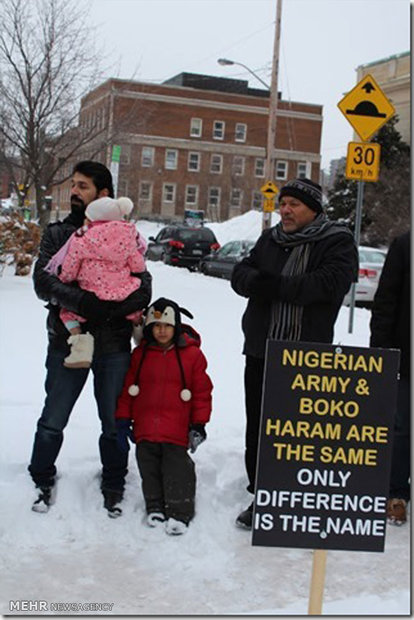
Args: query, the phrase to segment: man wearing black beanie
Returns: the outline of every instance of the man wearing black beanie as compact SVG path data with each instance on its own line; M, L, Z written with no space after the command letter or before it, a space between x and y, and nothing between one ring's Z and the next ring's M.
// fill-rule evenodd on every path
M248 299L247 307L242 320L242 325L245 339L243 352L246 357L244 380L245 390L246 424L245 464L249 482L247 490L254 494L254 488L261 409L262 389L266 340L270 338L278 340L331 343L334 335L334 325L344 297L351 285L358 277L358 252L351 231L344 225L330 221L323 211L321 186L309 179L302 178L289 181L279 192L280 223L264 231L249 255L233 269L231 284L236 293ZM247 509L241 512L236 521L238 526L248 529L252 527L253 503Z

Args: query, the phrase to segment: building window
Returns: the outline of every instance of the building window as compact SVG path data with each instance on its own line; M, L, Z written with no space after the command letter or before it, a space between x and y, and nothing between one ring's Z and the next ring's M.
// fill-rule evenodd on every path
M197 171L197 173L200 169L200 162L201 158L200 153L194 152L190 152L188 156L188 170L191 171Z
M232 188L230 196L230 203L232 207L235 207L240 208L242 204L242 199L243 193L241 189L237 188Z
M208 206L217 207L221 206L220 205L220 199L221 189L218 187L209 187L208 194Z
M196 206L198 202L198 186L196 185L186 185L185 204L188 205L192 206Z
M262 158L256 158L255 161L255 176L258 177L264 177L265 175L265 160Z
M311 178L311 162L298 162L297 169L297 177L300 178Z
M236 123L235 130L235 141L238 142L245 142L246 140L247 129L247 125L243 123Z
M120 163L123 164L127 164L127 166L130 162L130 145L122 145L121 148L120 159Z
M139 199L142 200L151 200L152 198L152 183L144 181L141 181L139 187Z
M169 170L173 170L177 169L178 153L178 151L174 149L166 149L165 154L165 169Z
M191 119L190 132L190 136L193 137L201 137L202 133L202 119L198 118L193 118Z
M163 202L168 203L175 203L175 201L176 185L171 183L164 183L163 186Z
M220 174L222 173L223 160L223 156L219 154L213 154L211 155L210 168L210 172Z
M277 161L276 164L276 169L275 176L276 180L286 180L287 178L288 164L286 161Z
M235 175L240 176L244 175L245 158L241 156L234 156L233 159L232 173Z
M142 150L142 154L141 163L142 167L152 167L154 163L154 151L155 151L154 147L143 147Z
M262 209L262 204L263 198L261 192L254 190L252 193L252 208L258 210Z
M127 196L128 194L128 181L125 179L119 179L117 188L114 188L116 192L116 196Z
M224 139L225 127L225 122L223 121L214 121L213 128L213 139L222 140Z

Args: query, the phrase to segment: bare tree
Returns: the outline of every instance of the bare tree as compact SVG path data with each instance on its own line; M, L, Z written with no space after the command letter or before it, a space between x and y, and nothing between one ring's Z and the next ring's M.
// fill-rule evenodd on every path
M52 184L58 172L77 150L100 137L105 141L105 128L94 121L83 127L78 128L78 114L80 98L98 83L101 77L99 70L102 59L95 50L92 29L85 10L71 0L2 0L0 4L0 18L2 25L0 32L0 141L3 145L2 157L11 172L14 184L34 189L39 222L42 227L48 223L50 216L44 198L46 189Z

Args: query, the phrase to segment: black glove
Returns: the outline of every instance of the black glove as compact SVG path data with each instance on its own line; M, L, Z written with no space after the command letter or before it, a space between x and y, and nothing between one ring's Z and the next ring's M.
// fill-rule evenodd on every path
M79 304L79 314L89 320L105 321L110 319L112 315L115 301L102 301L92 292L85 291Z
M128 439L133 443L135 443L135 439L132 431L131 424L131 419L121 418L116 420L117 434L117 442L119 447L121 451L125 453L129 451L129 446Z
M149 305L151 297L151 288L152 276L146 271L136 275L142 280L139 289L130 294L123 302L114 302L114 306L113 317L124 317L137 311L143 309Z
M188 444L188 448L192 454L194 453L199 445L206 440L207 436L205 429L205 424L195 424L190 426L189 434L188 439L189 439Z
M271 300L277 298L280 286L280 276L275 276L259 273L253 277L249 285L249 296L255 297L259 297L263 299Z

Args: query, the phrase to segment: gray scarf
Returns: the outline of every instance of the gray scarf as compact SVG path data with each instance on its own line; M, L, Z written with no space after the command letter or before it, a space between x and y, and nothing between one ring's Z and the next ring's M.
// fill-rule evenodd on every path
M280 222L276 226L271 233L275 243L281 247L292 249L288 258L281 272L281 276L293 276L305 273L308 263L311 250L314 242L324 239L334 234L345 233L352 234L347 226L339 223L330 221L324 213L319 213L312 222L294 233L285 233ZM268 334L269 338L278 340L299 341L301 337L303 306L281 301L274 301L272 305L270 325Z

